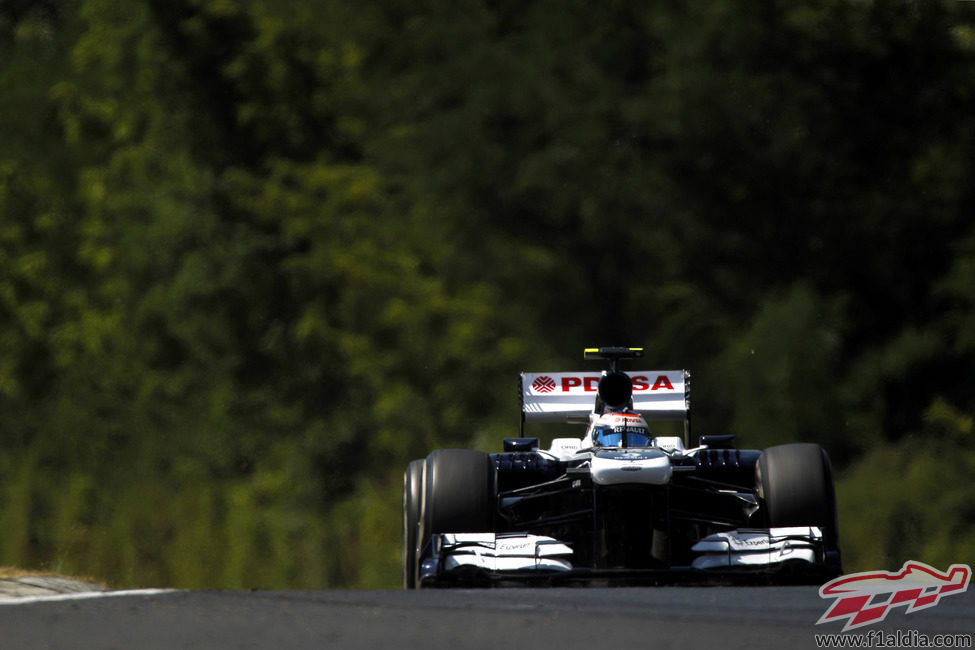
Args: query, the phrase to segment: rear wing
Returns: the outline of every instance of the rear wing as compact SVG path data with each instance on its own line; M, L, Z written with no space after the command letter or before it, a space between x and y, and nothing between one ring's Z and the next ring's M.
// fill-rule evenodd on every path
M598 386L603 372L567 372L563 373L521 373L520 386L522 428L525 422L545 422L588 421L595 408ZM688 434L690 411L690 373L685 370L664 371L637 371L627 372L632 381L632 408L649 420L683 420Z

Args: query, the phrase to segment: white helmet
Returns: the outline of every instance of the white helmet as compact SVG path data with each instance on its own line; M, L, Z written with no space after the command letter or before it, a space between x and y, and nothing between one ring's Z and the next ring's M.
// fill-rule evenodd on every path
M651 445L651 438L648 426L644 418L638 413L627 410L618 412L608 412L598 416L593 422L590 429L591 443L593 447L645 447Z

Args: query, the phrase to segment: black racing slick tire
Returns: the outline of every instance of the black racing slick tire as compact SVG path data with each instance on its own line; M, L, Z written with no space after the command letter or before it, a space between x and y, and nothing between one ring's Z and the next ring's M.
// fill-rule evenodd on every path
M496 501L494 490L494 465L489 455L480 451L456 449L445 449L432 452L424 462L419 534L417 540L417 557L419 558L432 535L443 533L493 532Z
M759 497L766 511L766 522L769 527L818 526L823 528L827 548L836 549L838 540L835 494L830 463L827 453L818 445L813 443L793 443L767 448L761 455L756 466L756 486Z
M403 548L402 552L403 572L403 585L405 589L412 589L416 587L417 572L417 542L419 533L424 459L418 459L410 462L404 476L403 505Z

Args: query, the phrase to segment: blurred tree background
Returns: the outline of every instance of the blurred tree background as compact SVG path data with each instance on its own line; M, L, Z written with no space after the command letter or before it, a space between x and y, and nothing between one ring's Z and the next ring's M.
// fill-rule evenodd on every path
M119 586L242 587L395 587L399 582L401 479L406 462L444 445L497 450L519 421L515 382L519 370L577 370L585 345L644 345L649 365L692 369L697 433L735 432L744 447L817 440L830 451L837 476L846 569L898 568L904 560L975 563L975 182L975 4L951 0L699 1L321 0L0 0L0 563L86 574Z

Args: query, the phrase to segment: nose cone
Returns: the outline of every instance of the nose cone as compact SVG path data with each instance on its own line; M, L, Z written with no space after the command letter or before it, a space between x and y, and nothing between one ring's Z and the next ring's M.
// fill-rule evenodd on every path
M602 449L595 452L590 463L590 471L593 482L602 486L629 484L666 485L672 477L672 467L669 457L658 449Z

